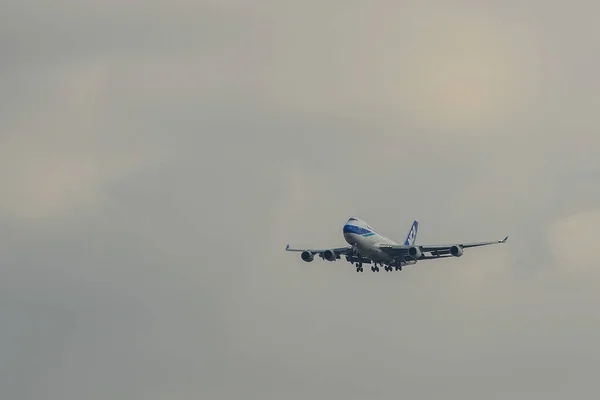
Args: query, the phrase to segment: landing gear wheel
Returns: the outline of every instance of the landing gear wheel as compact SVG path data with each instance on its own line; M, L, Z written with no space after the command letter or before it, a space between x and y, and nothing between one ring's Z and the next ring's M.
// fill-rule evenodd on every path
M402 271L402 266L397 266L395 267L396 271Z
M376 266L375 269L376 272L379 272L380 271L379 267Z

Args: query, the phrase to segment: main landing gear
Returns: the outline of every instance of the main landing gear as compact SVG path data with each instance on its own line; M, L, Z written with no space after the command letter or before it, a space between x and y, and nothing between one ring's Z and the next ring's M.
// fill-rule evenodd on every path
M385 269L386 271L390 272L394 270L396 271L400 271L402 270L402 266L400 265L393 266L391 265L387 266L386 264Z
M385 271L390 272L395 270L396 271L402 271L402 266L400 265L394 265L396 266L388 265L384 265L383 267ZM374 263L371 267L371 271L374 272L380 272L380 265L382 264ZM364 272L363 265L360 261L355 264L356 266L356 272Z
M386 272L397 271L402 271L402 266L400 265L394 265L396 266L388 265L384 265L383 267ZM371 271L374 272L379 272L380 270L379 266L376 262L371 268ZM357 271L358 273L358 268Z

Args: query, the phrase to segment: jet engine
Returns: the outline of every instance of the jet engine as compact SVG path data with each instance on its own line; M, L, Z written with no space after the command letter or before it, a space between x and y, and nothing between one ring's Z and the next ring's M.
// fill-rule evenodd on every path
M301 253L301 257L303 261L308 262L312 262L314 259L314 255L309 251L304 251Z
M463 255L463 249L462 247L458 245L453 245L455 246L450 247L450 254L455 257L459 257Z
M326 260L331 262L336 260L338 258L333 250L327 250L323 252L323 258Z
M410 257L414 259L418 259L422 256L422 252L421 251L418 247L414 246L412 246L408 249L408 253Z

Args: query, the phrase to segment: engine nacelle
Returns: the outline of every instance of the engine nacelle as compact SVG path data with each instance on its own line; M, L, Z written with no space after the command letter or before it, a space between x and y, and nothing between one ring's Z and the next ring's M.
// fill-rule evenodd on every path
M314 259L314 255L309 251L304 251L301 253L301 257L303 261L308 262L312 262Z
M327 250L323 252L323 258L326 260L331 262L336 260L338 258L333 250Z
M422 252L421 251L418 247L414 246L412 246L408 249L408 253L410 257L414 259L418 259L422 256Z
M455 257L459 257L463 255L463 249L461 246L455 245L451 247L450 248L450 254Z

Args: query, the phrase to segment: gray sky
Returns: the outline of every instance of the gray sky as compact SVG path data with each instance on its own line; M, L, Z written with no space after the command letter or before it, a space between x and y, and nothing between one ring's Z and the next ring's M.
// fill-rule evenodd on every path
M592 397L595 392L600 356L598 233L600 222L599 94L600 46L597 2L496 1L482 2L288 1L128 1L42 1L6 1L0 14L2 65L0 72L0 219L0 260L0 393L6 399L345 399L408 397L412 399L555 399ZM421 222L418 242L450 242L510 238L507 245L469 251L460 259L421 263L400 273L357 274L348 263L305 262L283 250L286 242L298 246L344 246L340 227L352 214L365 219L383 233L401 240L414 218Z

